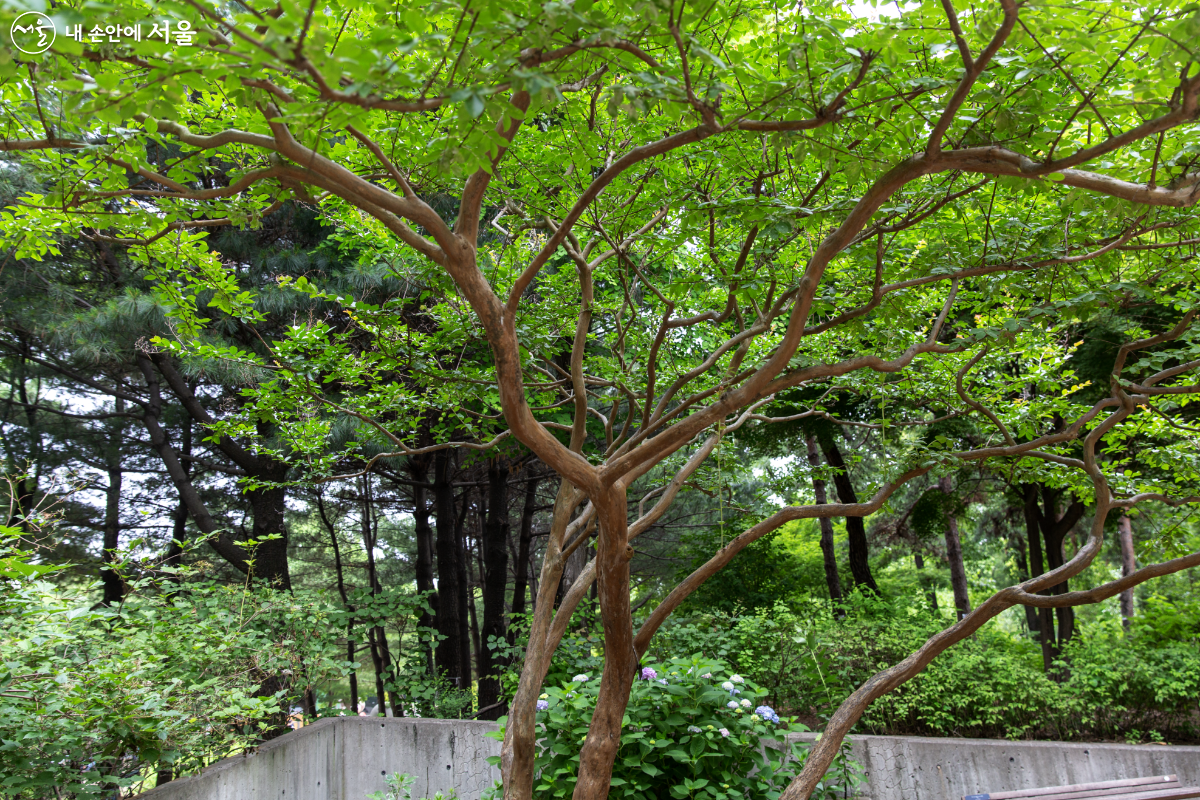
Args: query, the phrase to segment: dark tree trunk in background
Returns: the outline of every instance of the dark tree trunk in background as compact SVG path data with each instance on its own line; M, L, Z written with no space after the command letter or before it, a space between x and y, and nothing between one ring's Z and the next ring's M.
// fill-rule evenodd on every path
M163 406L158 376L153 364L148 357L143 355L138 358L138 364L146 383L149 400L143 407L142 419L148 433L151 446L159 455L171 479L199 530L207 536L208 543L218 554L241 572L246 573L250 568L246 561L248 554L234 543L225 532L221 531L191 481L190 476L181 463L160 422Z
M482 542L483 556L483 623L481 633L481 649L478 705L481 710L479 719L496 720L505 710L499 706L500 686L498 674L505 664L503 659L493 654L491 646L493 639L498 643L506 639L505 612L508 572L508 556L506 548L509 532L507 465L504 459L496 458L489 462L487 515ZM482 711L492 705L498 706L488 711Z
M417 621L420 628L433 628L435 624L437 597L434 588L433 554L434 548L433 531L429 519L429 501L428 492L424 484L428 483L428 459L424 457L410 459L408 467L413 480L414 534L416 545L415 579L418 591L428 597L429 606L433 613L424 610ZM423 643L422 647L425 657L427 675L433 675L433 652L428 643Z
M252 537L259 541L276 534L274 539L261 541L253 547L253 559L252 578L280 590L291 591L287 552L287 537L284 522L286 490L282 487L267 487L246 492L253 514ZM217 442L218 449L250 477L269 483L281 483L287 478L287 465L267 455L256 455L227 436L221 436ZM216 421L196 396L192 387L184 378L168 355L160 353L138 360L151 360L191 418L203 425L211 425ZM263 439L269 438L272 429L267 423L259 422L256 433Z
M390 654L385 629L380 623L367 629L375 668L379 707L381 711L385 711L390 695L390 704L393 716L403 716L403 709L394 692L387 691L387 683L392 680L393 664ZM382 589L378 576L374 553L377 542L378 528L373 512L374 497L370 474L362 476L361 509L362 538L367 557L368 578L372 596L376 597L381 594Z
M530 566L530 553L532 541L533 525L536 506L536 493L541 477L534 475L527 480L520 524L519 543L516 559L512 605L512 617L526 613L526 598ZM510 644L514 641L514 631L510 626L509 635Z
M880 594L870 570L869 561L869 551L862 517L846 517L849 550L848 557L851 573L856 585L865 592ZM834 474L834 484L841 504L853 504L858 502L844 458L832 437L817 436L827 463L836 470Z
M456 521L455 532L457 551L457 564L458 584L457 601L459 612L459 624L458 635L460 639L460 674L462 678L461 688L471 689L473 668L472 659L472 644L470 630L470 607L473 603L467 567L470 554L466 542L465 525L470 508L472 490L468 488L464 491L461 509Z
M349 614L347 621L347 661L355 664L357 651L354 635L354 607L349 602L344 579L344 569L340 553L340 543L336 533L336 529L326 510L321 492L318 490L316 497L319 515L329 534L335 558L335 571L338 591L344 606ZM352 668L348 676L349 684L349 710L352 715L357 715L359 710L357 671Z
M116 550L119 546L120 528L120 504L123 477L122 462L122 443L124 424L119 420L116 424L109 426L109 440L105 451L106 469L108 479L103 530L103 562L111 565L116 559ZM124 583L120 575L111 567L101 571L103 590L102 603L106 606L120 604L124 594ZM125 412L125 401L121 398L115 398L115 410L119 413Z
M451 482L451 454L446 450L436 451L434 462L434 500L435 506L437 577L438 575L436 628L441 638L436 647L435 658L437 671L456 685L463 685L461 644L459 618L459 553L456 512L453 486Z
M845 611L841 604L843 597L836 559L833 527L829 517L821 517L819 521L820 529L820 546L822 551L825 575L828 590L835 616L839 619L845 617ZM814 470L820 466L820 461L816 436L809 434L806 440L808 462ZM814 472L813 485L816 504L827 504L826 482L816 477Z
M1011 544L1016 553L1017 560L1018 582L1022 583L1030 579L1032 575L1029 564L1028 547L1026 537L1022 537L1018 531L1014 530L1011 536ZM1027 628L1032 636L1040 631L1040 619L1038 613L1038 609L1032 606L1024 605L1023 607L1025 614ZM1033 533L1036 535L1036 518Z
M1038 487L1030 484L1023 487L1024 499L1024 512L1030 556L1030 569L1031 577L1036 577L1045 573L1045 567L1038 501ZM1054 660L1058 655L1054 630L1054 620L1052 610L1048 608L1037 609L1037 627L1030 630L1037 630L1042 652L1044 672L1050 672ZM1045 590L1038 594L1049 594Z
M947 514L945 540L950 570L952 587L957 619L960 620L969 614L971 609L957 518L952 509L948 509ZM939 489L949 497L954 493L949 475L939 479Z
M254 562L252 576L255 582L261 582L278 590L289 591L291 587L287 553L287 538L285 528L285 490L281 487L247 490L246 495L251 505L253 521L251 537L257 542L252 546ZM274 481L283 481L287 472L285 465L274 465L259 476Z
M1081 502L1073 501L1061 518L1058 513L1058 508L1061 491L1042 486L1043 509L1039 517L1039 525L1042 530L1048 569L1053 571L1064 564L1063 546L1066 535L1081 517L1085 508ZM1057 648L1060 653L1073 637L1074 627L1074 613L1071 607L1055 609L1055 616L1058 628ZM1061 594L1068 591L1068 583L1064 581L1050 588L1050 594Z
M178 567L181 563L185 544L187 540L187 530L188 508L181 495L173 516L172 540L168 545L166 555L163 560L164 565ZM183 421L181 433L181 454L185 457L182 465L186 475L190 475L192 448L192 422L189 416Z
M1130 576L1136 569L1136 563L1131 520L1127 514L1122 514L1119 520L1119 536L1122 559L1122 577ZM1120 593L1120 607L1123 625L1127 632L1130 628L1131 620L1134 614L1134 604L1133 589L1128 589Z

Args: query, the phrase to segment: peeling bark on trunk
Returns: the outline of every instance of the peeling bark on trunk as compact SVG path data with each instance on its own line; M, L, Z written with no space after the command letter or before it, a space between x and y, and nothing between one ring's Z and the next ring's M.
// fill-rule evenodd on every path
M599 514L599 534L596 541L597 580L604 634L605 658L595 712L579 757L579 770L573 800L601 800L608 796L613 763L620 745L622 721L639 661L635 652L629 597L630 561L634 550L627 542L627 513L625 491L612 487L592 498Z

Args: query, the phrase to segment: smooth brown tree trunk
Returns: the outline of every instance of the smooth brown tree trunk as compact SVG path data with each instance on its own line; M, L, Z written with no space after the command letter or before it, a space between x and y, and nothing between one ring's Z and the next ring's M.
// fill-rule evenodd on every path
M1126 577L1136 572L1136 561L1131 520L1127 514L1122 514L1118 521L1120 546L1122 558L1122 576ZM1128 589L1120 593L1120 608L1123 625L1126 631L1130 630L1131 621L1134 614L1134 598L1132 589Z
M950 509L947 513L945 540L950 571L952 588L956 612L956 619L960 620L969 614L971 610L965 566L963 558L960 535L956 515ZM950 477L945 475L939 481L939 488L948 496L954 494Z
M856 585L865 593L879 594L879 590L870 570L869 561L869 551L863 519L859 517L846 517L848 548L848 559L852 576ZM834 484L841 504L855 504L859 502L853 486L845 460L833 439L819 436L818 440L827 463L834 468Z
M827 588L835 616L842 619L845 615L845 611L841 604L843 597L837 565L833 529L831 519L822 516L819 521L820 531L820 545L822 553ZM814 471L813 484L815 503L819 505L828 504L826 482L815 476L815 471L820 465L817 440L815 435L809 434L806 439L807 459Z
M620 745L623 718L638 665L630 611L630 562L634 549L627 544L627 511L625 491L610 487L592 498L599 516L599 532L596 542L596 577L604 634L605 658L595 710L579 758L579 773L572 800L600 800L608 796L611 780L612 767Z
M482 542L483 556L483 619L479 665L478 705L480 710L479 719L496 720L505 712L499 705L501 689L498 674L504 663L492 651L492 642L499 643L506 640L505 612L508 572L508 556L506 546L509 534L508 505L508 473L504 459L496 458L489 462L487 515Z

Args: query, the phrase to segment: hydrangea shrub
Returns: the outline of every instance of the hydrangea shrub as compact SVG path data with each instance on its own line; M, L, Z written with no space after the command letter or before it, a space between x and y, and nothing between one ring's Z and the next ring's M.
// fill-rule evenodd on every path
M645 665L633 685L624 720L622 742L614 765L610 796L614 800L657 800L661 798L725 800L775 800L801 768L810 745L785 741L786 734L809 730L792 719L782 719L765 701L766 691L738 675L730 673L723 663L698 656ZM534 800L553 800L570 797L575 787L579 755L596 702L599 675L576 675L572 681L546 689L538 704L538 749ZM861 780L843 753L830 770L814 798L849 797Z

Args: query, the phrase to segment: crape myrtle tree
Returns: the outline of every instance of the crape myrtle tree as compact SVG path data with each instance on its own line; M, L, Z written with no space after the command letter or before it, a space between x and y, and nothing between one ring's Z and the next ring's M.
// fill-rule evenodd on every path
M993 595L902 662L870 679L841 705L784 798L808 797L863 709L1008 606L1066 607L1101 600L1152 577L1200 564L1200 552L1171 557L1090 592L1042 593L1083 570L1102 548L1109 511L1194 501L1197 475L1188 404L1195 391L1195 222L1200 16L1184 3L926 4L873 16L829 3L548 2L222 4L120 0L101 7L67 1L53 8L58 25L189 20L194 42L79 42L61 35L44 54L5 56L3 149L17 154L54 188L27 196L3 216L4 244L19 258L37 258L58 236L103 229L157 277L159 295L175 309L173 334L156 342L162 350L258 363L270 372L241 431L266 418L280 425L280 444L260 443L263 453L309 465L314 481L335 476L323 444L333 412L355 416L397 457L517 439L561 478L538 584L556 586L568 557L585 544L596 551L557 607L538 602L501 752L506 798L532 795L536 700L554 647L591 582L596 582L606 658L595 713L580 753L576 799L605 797L638 659L667 615L744 547L790 519L868 516L908 481L975 463L1074 494L1089 506L1087 543L1063 565ZM855 391L879 403L878 426L918 428L948 407L987 426L988 440L963 451L946 438L899 435L888 473L861 502L785 506L733 538L668 594L637 631L631 623L629 581L634 544L739 427L771 423L775 395L800 387L823 389L805 414L827 414L820 398ZM289 198L314 205L400 271L427 275L429 310L442 321L428 342L414 342L395 305L346 302L347 310L381 345L356 349L317 319L298 318L268 356L209 338L196 301L254 325L253 299L202 244L206 227L254 224L266 209ZM1064 364L1077 324L1119 307L1159 306L1156 325L1127 321L1100 399L1081 402ZM154 169L147 151L169 143L180 155ZM398 360L427 381L391 381ZM1129 440L1153 440L1129 470ZM468 394L486 409L447 415ZM432 444L411 436L426 421Z

